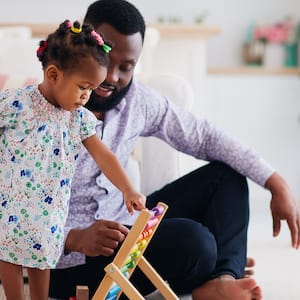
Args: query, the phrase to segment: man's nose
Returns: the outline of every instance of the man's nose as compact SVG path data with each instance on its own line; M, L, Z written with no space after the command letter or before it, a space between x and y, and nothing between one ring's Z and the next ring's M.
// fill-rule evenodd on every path
M113 66L109 66L108 69L106 79L105 81L109 83L117 83L119 80L119 71L117 67Z

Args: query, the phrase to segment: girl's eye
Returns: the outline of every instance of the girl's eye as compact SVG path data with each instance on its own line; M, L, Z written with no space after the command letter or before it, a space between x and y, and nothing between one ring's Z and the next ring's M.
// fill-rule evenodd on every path
M78 88L82 91L87 90L90 92L92 92L94 89L91 87L78 86L80 87Z
M88 89L91 90L91 88L82 86L79 86L79 89L83 91Z

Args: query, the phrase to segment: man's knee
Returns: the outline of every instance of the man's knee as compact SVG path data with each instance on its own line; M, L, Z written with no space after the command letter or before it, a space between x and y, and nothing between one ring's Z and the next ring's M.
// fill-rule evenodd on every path
M204 268L210 270L214 268L217 256L217 248L215 239L212 233L204 226L202 224L191 219L181 218L169 218L171 219L166 219L161 222L160 226L152 240L151 243L155 244L155 248L159 243L164 252L168 252L168 257L179 265L180 265L182 261L184 266L190 265L190 269L197 268Z
M222 162L216 162L218 161L210 163L214 166L214 167L220 170L222 170L223 173L224 171L225 176L234 178L235 180L240 181L241 184L247 186L247 181L246 177L235 170L230 166L229 165Z

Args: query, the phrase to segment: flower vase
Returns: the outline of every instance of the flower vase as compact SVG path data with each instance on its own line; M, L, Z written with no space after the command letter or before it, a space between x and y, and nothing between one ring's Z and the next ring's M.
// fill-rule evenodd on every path
M273 68L271 69L277 68L281 68L284 66L285 62L285 50L282 44L276 43L267 43L265 47L264 60L263 66L267 68Z
M257 40L243 44L243 58L246 65L259 66L261 66L263 62L264 52L265 44L261 41L255 41Z
M298 44L296 43L287 43L284 45L285 53L285 66L288 67L294 67L298 66Z

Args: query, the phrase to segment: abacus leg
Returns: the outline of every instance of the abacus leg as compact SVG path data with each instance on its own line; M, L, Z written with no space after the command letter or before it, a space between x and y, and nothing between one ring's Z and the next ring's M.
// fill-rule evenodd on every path
M162 279L159 275L147 260L142 256L139 261L138 266L153 284L160 292L164 297L165 299L172 300L179 300L179 299L176 295Z

